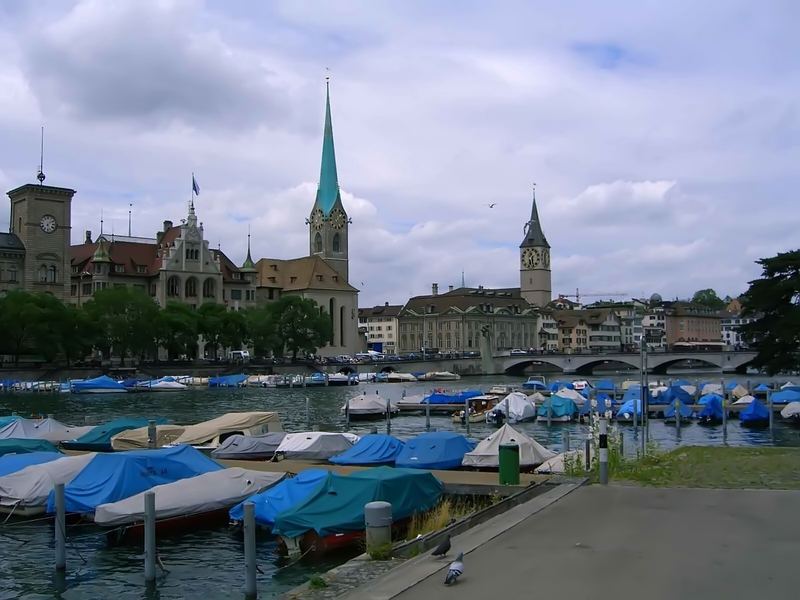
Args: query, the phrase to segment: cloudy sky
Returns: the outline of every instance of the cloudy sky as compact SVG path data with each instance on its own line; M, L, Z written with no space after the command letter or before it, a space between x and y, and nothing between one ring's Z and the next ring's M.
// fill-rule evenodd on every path
M203 190L196 205L208 239L239 263L243 260L249 223L254 257L295 257L308 252L306 225L319 173L326 68L330 70L334 133L344 204L351 217L351 274L364 306L429 292L431 282L474 285L518 286L518 248L529 213L532 182L536 182L540 215L553 253L553 293L624 293L686 297L698 288L715 287L721 295L741 293L759 271L753 260L798 246L800 163L799 4L793 0L743 1L378 2L270 2L190 0L43 2L0 0L0 184L7 190L35 179L41 123L46 126L45 170L48 184L74 187L72 240L79 243L86 228L98 232L102 206L107 230L126 234L128 203L133 203L133 235L153 236L162 220L185 217L193 170ZM9 204L0 202L0 227L7 227Z

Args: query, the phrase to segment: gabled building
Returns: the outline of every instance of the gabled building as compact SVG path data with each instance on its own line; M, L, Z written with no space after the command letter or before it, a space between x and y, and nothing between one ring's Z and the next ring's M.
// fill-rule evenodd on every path
M688 302L677 301L663 303L665 319L666 344L669 348L686 349L719 348L722 344L721 318L718 311Z
M358 309L358 323L359 331L364 331L367 337L367 349L386 354L392 355L397 354L399 325L398 317L403 307L402 305L391 305L387 302L383 305Z

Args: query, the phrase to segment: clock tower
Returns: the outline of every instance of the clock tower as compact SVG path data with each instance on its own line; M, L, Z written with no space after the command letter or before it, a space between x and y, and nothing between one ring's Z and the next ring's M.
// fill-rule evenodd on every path
M315 202L310 215L306 221L309 227L310 256L319 255L344 278L344 283L348 282L349 271L348 258L348 232L350 221L344 209L340 194L336 164L331 118L329 83L326 82L326 108L320 178Z
M71 204L75 190L60 187L48 186L41 183L24 185L8 192L11 203L10 229L24 245L25 253L24 266L20 278L21 288L31 292L48 292L63 301L68 300L71 277L70 260ZM44 181L44 175L40 172L40 181Z
M550 246L543 233L538 213L534 190L530 220L524 226L525 237L520 245L520 286L521 296L530 303L542 307L548 304L552 298L551 274L550 265Z

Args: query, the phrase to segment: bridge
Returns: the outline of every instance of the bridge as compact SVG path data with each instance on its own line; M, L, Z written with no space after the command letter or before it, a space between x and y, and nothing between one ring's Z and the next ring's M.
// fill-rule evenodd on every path
M391 372L416 372L447 371L467 375L521 374L527 369L543 372L560 372L564 374L591 375L594 369L599 368L606 370L641 369L641 357L639 353L620 353L553 354L497 355L491 357L425 360L421 361L385 361L354 365L326 365L326 372L368 370ZM724 373L743 373L757 354L751 351L721 351L717 352L651 352L647 354L647 371L656 374L665 374L670 367L683 363L692 367L720 371Z

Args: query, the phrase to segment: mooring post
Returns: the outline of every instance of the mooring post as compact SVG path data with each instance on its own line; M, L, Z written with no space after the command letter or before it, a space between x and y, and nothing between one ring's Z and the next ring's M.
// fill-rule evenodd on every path
M676 428L676 434L678 439L680 439L681 418L680 409L681 404L679 398L674 401L675 410Z
M157 431L156 424L155 420L150 419L152 420L148 420L147 432L148 438L148 449L155 449L157 446Z
M387 397L386 402L386 412L385 416L386 420L386 434L389 435L391 434L391 404L389 399Z
M150 582L154 581L156 577L156 543L155 522L156 518L155 509L155 492L149 491L144 494L144 559L145 581Z
M391 503L383 501L374 501L367 503L364 507L364 512L366 535L366 550L368 554L377 552L382 554L391 550L391 531L393 519Z
M570 450L570 441L569 434L568 430L564 429L562 432L562 442L563 452L569 452Z
M608 452L607 439L608 425L606 415L602 414L599 421L599 482L604 485L608 484Z
M471 432L470 419L469 409L470 407L470 402L469 398L465 398L464 409L464 418L466 429L467 436L469 436Z
M307 395L305 398L306 427L307 430L310 430L311 425L310 410L310 399Z
M345 408L345 412L346 424L349 429L350 421L350 401L349 396L346 400Z
M624 433L621 429L619 432L619 449L620 457L624 459Z
M431 430L430 419L430 403L429 398L425 403L425 417L426 431L430 432Z
M546 400L547 404L547 423L548 429L551 425L552 417L552 395Z
M257 598L257 575L256 552L256 529L254 507L253 502L244 502L244 520L243 524L244 542L245 564L245 594L246 598Z
M57 571L62 571L66 569L66 538L65 501L65 483L57 483L55 486L55 499L56 517L54 525L55 527L55 567Z
M770 389L767 393L767 397L769 414L769 427L771 435L773 433L774 415L772 395L772 391Z
M588 472L591 468L591 435L590 433L585 442L585 468Z

